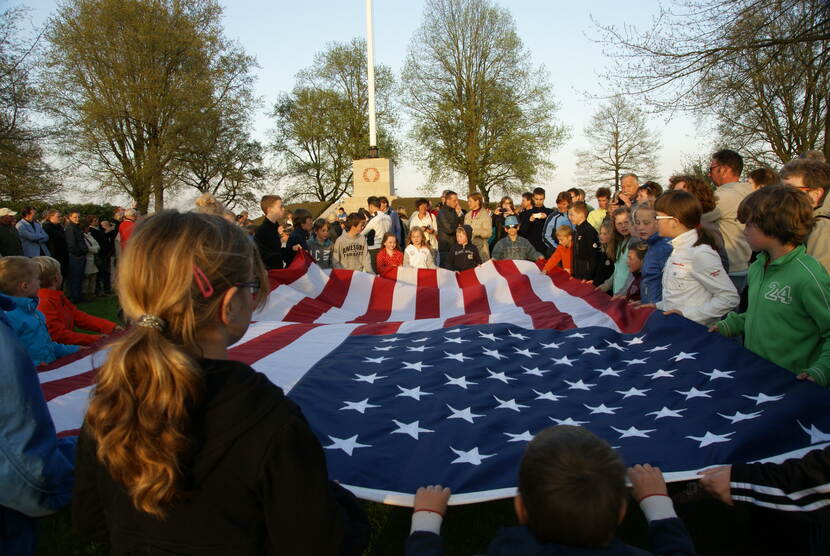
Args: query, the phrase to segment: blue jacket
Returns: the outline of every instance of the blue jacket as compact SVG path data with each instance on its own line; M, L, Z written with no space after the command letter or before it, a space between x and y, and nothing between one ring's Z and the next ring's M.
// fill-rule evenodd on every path
M394 233L398 241L398 245L404 245L406 239L404 236L402 223L399 214L391 208L387 210L386 214L390 216L391 221L391 225L390 232Z
M543 544L536 540L527 527L520 526L502 529L491 543L487 551L487 556L646 556L652 553L625 544L616 537L608 547L594 549L550 543ZM650 527L651 544L655 554L666 556L690 556L695 554L695 549L683 523L677 518L671 518L651 522ZM417 531L409 536L406 543L406 556L439 556L444 554L440 536L431 532Z
M38 298L14 297L5 297L11 303L10 309L6 310L7 322L21 343L25 346L32 361L37 365L44 363L50 363L59 358L79 350L81 346L73 346L57 343L52 340L49 334L44 315L37 308Z
M26 543L21 539L27 535L33 541L33 523L26 523L17 512L34 517L45 516L69 504L73 487L75 438L57 439L55 429L46 404L35 369L24 348L15 336L4 311L15 307L10 297L0 295L0 384L0 524L14 520L17 524L17 538L3 538L0 542L0 554L17 554Z
M559 226L566 225L573 228L572 224L568 218L567 214L553 210L546 219L545 226L543 230L543 240L549 248L555 250L558 245L558 241L556 237L556 230Z
M645 255L641 272L642 276L640 288L641 300L642 304L647 304L656 303L662 300L662 281L663 269L668 258L671 255L673 248L670 242L669 238L659 236L659 234L655 233L647 239L649 247Z
M34 257L43 255L47 256L51 256L47 245L49 240L49 236L43 229L40 223L35 221L29 222L22 219L15 225L20 238L24 255L28 257Z

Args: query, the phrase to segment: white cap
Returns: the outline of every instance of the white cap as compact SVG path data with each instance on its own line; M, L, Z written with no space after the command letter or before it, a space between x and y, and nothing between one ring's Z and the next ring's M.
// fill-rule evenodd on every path
M0 208L0 217L5 216L13 216L17 214L18 213L8 208L2 207L4 208Z

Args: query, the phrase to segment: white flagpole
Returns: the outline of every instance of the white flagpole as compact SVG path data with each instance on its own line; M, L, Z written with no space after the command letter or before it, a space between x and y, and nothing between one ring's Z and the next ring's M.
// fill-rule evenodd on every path
M368 98L369 120L369 148L371 157L377 157L376 118L375 93L374 43L373 22L373 0L365 0L366 8L367 50L368 78Z

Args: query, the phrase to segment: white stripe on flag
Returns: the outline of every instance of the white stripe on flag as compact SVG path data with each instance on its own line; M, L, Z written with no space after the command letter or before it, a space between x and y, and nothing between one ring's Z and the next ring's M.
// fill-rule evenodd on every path
M342 323L351 321L365 314L368 308L375 276L364 272L354 271L350 283L348 293L341 308L334 307L322 314L320 318L316 319L314 323L333 324Z
M489 261L483 265L476 267L475 271L479 282L485 286L488 301L491 311L490 322L506 323L529 329L533 329L533 321L524 311L516 306L508 282L496 269L492 262Z
M47 403L48 408L53 420L55 427L57 433L72 430L80 429L85 415L92 386L84 387L67 393L61 396L54 398Z

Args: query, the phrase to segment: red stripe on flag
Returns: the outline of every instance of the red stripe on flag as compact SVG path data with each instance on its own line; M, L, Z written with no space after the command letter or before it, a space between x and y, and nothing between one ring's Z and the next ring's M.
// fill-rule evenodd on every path
M456 273L456 278L458 285L461 290L464 302L465 314L482 313L489 315L492 313L488 300L485 286L480 283L474 269L468 270Z
M47 402L53 399L79 389L87 387L94 383L97 370L96 368L86 372L41 384L44 397Z
M461 315L447 319L444 323L444 328L450 328L461 325L478 325L489 324L490 313L471 313L469 314Z
M608 294L598 290L591 284L587 284L572 278L567 272L560 270L551 273L550 277L556 286L573 296L581 298L596 309L605 313L616 323L621 332L629 334L639 332L653 311L651 308L634 308L627 302L623 300L612 300Z
M372 289L370 294L369 305L366 313L350 322L360 323L361 322L368 323L383 322L388 320L391 314L394 291L396 281L376 276L373 281Z
M401 322L379 322L377 323L372 323L361 326L352 331L350 335L354 336L367 335L386 335L395 334L403 323Z
M518 306L531 318L534 329L549 329L566 330L576 328L576 324L570 314L560 311L554 302L541 300L532 288L529 277L519 271L513 260L493 260L494 267L507 281L514 303Z
M269 291L272 291L281 285L292 283L304 275L305 275L313 260L306 250L300 250L295 255L292 261L286 269L272 270L268 271L269 283Z
M431 269L418 269L417 274L416 305L415 319L428 319L440 317L440 297L438 287L437 270Z
M72 436L76 436L80 433L80 429L70 429L72 430L67 430L57 433L57 437L60 438L68 437Z
M280 327L233 348L228 351L228 358L237 361L250 365L263 358L285 347L309 331L321 325L317 324L293 324Z
M333 269L326 284L320 294L315 298L306 297L289 310L282 320L289 322L312 323L333 307L341 308L347 296L354 271L339 269Z

